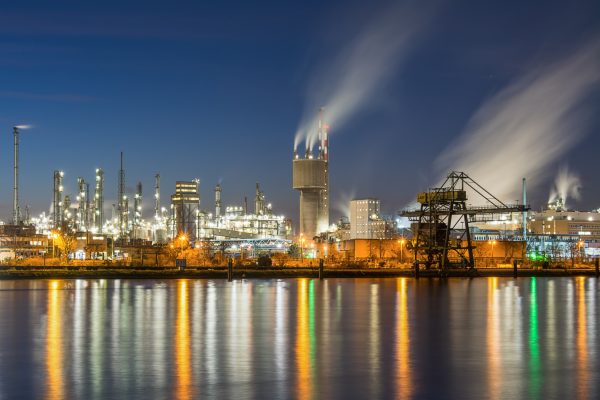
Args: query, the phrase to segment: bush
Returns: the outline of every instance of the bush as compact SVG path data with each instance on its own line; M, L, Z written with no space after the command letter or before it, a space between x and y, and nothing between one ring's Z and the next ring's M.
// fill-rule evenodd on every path
M272 260L270 256L268 255L260 255L257 260L257 266L262 267L271 267L272 265Z

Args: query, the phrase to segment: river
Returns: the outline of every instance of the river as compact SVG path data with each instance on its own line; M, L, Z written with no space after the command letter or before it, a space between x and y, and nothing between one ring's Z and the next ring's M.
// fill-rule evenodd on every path
M590 399L600 397L598 314L599 288L595 277L553 278L510 278L392 279L329 279L237 280L10 280L0 281L0 398L62 399L67 398L94 399L116 398L139 399L233 398L238 399L352 399L403 398L428 399L550 399Z

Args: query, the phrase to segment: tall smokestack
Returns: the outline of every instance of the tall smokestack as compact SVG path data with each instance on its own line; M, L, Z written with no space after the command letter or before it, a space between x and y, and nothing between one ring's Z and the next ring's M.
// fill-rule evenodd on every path
M19 197L18 190L19 192L18 179L18 166L19 144L19 130L17 126L13 127L14 141L14 169L13 200L13 224L16 225L19 223L20 216L19 203Z
M527 201L526 194L526 180L525 176L522 180L522 200L524 209L523 212L522 216L523 232L523 240L526 241L527 239L527 212L525 208L526 208Z
M329 226L329 203L328 188L329 184L328 163L328 127L323 118L324 110L322 107L319 111L319 133L321 152L321 159L325 161L324 170L324 187L321 191L320 198L319 218L318 227L318 232L324 232L328 230Z
M125 182L125 174L123 166L123 151L120 154L120 166L118 188L118 216L119 232L121 237L123 237L125 232L125 226L124 228L125 218L125 196L124 192Z

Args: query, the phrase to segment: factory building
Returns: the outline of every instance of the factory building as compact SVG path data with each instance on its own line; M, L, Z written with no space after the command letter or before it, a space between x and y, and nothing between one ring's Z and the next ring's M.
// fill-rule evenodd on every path
M171 238L182 234L185 235L191 240L197 239L196 229L199 212L200 203L199 188L199 179L191 181L177 181L175 193L171 197Z
M299 233L310 239L327 231L329 227L329 194L328 126L323 122L322 112L318 122L317 132L319 147L316 157L313 153L313 149L307 145L304 159L300 158L295 148L292 165L293 173L293 188L300 191Z
M583 240L600 240L600 213L597 211L574 211L565 209L560 200L555 203L549 204L548 208L540 212L531 212L528 219L528 231L535 234L546 235L571 235L580 237Z
M286 238L290 236L292 229L290 220L281 215L274 215L271 203L267 203L264 192L260 189L260 185L257 182L253 214L248 211L247 201L244 202L244 206L232 205L225 207L226 212L222 213L221 197L222 189L221 185L215 186L215 213L198 212L198 238L215 240L244 239Z
M350 239L381 239L385 238L387 229L386 222L380 215L380 203L379 199L367 198L365 199L355 199L350 202Z

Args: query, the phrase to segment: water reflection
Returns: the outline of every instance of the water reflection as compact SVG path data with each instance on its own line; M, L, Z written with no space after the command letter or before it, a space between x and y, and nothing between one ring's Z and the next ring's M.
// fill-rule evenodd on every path
M313 383L312 376L310 356L311 352L311 343L309 323L308 281L308 279L300 279L298 283L297 316L296 343L296 347L297 391L298 389L297 398L304 399L312 398L311 388Z
M588 392L588 382L589 376L587 340L587 325L586 302L585 281L585 277L576 277L577 301L577 375L578 379L577 386L577 399L583 399L587 398Z
M65 398L63 386L63 363L62 340L62 322L61 307L62 297L59 288L59 281L54 280L49 283L48 298L48 309L46 343L46 370L48 378L47 393L46 398L51 399L61 399Z
M178 280L176 328L175 341L176 375L176 398L181 399L188 399L192 396L191 389L190 340L189 318L188 305L188 280Z
M369 355L371 390L373 397L377 398L379 397L380 381L381 372L379 367L380 363L380 335L381 329L379 319L379 306L380 302L379 297L379 284L370 284L370 306L369 313L370 317L369 326Z
M537 286L537 278L533 277L530 281L529 308L529 367L530 385L529 390L530 398L538 398L540 391L540 382L541 378L540 371L539 335L538 329Z
M150 281L106 280L0 282L0 398L78 398L91 399L114 398L140 399L185 398L299 399L322 398L458 398L462 399L545 398L593 398L600 389L596 305L600 295L595 278L450 279L442 284L436 280L395 279L246 281L194 280Z
M407 278L397 278L396 308L396 336L395 340L396 344L396 367L397 371L396 376L396 387L398 398L409 398L412 393L412 375L410 359L410 338L408 312L407 291Z
M499 347L500 344L499 329L498 323L499 319L497 289L498 291L498 277L488 278L487 323L486 336L487 342L488 377L490 388L490 398L495 399L500 398L500 392L502 379L501 375L502 371Z

